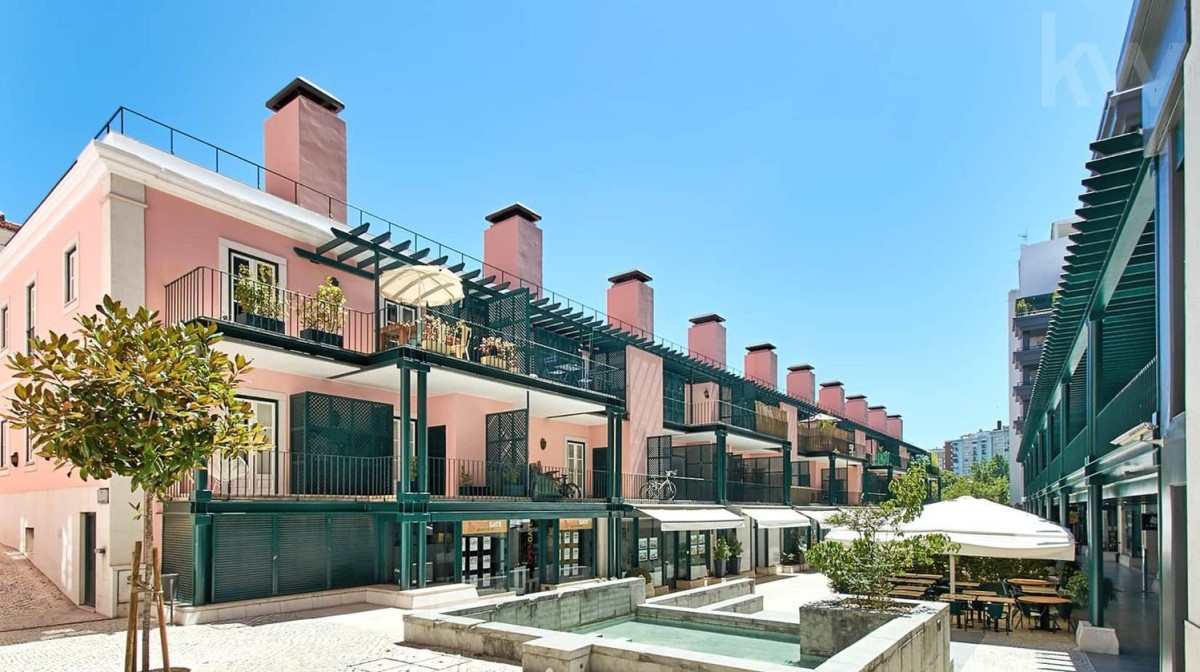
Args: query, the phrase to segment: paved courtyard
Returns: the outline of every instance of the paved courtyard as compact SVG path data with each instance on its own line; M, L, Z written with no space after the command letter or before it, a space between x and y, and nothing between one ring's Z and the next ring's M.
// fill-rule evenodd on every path
M0 544L0 633L18 628L96 620L100 618L94 612L77 607L61 593L51 581L33 566L31 562L15 549Z
M172 663L199 672L250 671L425 672L432 670L520 670L519 666L490 661L473 660L449 653L404 646L403 641L403 610L359 605L287 615L275 615L207 625L171 628ZM123 620L92 620L0 632L0 670L47 672L62 670L120 670L123 657ZM1066 633L1016 632L985 632L978 628L952 631L951 651L957 672L1102 672L1137 668L1092 663L1073 649L1073 637ZM825 578L817 573L768 579L759 583L766 611L794 614L796 604L830 596ZM46 605L47 613L77 620L79 609L62 610L60 604L41 596L31 604ZM158 651L155 639L153 660L158 664Z

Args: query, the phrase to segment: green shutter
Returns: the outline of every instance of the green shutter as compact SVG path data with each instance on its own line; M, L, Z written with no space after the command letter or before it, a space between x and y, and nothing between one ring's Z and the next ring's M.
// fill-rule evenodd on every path
M369 515L330 515L329 542L330 572L331 588L340 588L374 584L378 582L376 563L376 547L375 518Z
M282 595L324 590L328 587L327 521L326 515L304 515L300 516L281 516L279 522L278 582L278 593Z
M217 515L213 521L213 572L212 589L214 603L272 596L274 591L273 580L273 516L263 515Z
M193 542L194 528L194 519L191 513L164 513L162 526L163 542L163 550L161 570L163 574L177 574L176 585L176 599L182 602L191 602L194 588Z

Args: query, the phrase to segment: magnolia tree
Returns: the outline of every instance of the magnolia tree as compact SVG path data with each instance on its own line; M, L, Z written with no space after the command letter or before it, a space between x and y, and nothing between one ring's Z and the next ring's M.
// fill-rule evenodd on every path
M244 356L231 357L214 348L221 338L213 324L164 324L144 306L133 313L106 295L96 314L79 316L76 337L51 332L47 338L31 338L30 353L14 353L7 362L19 381L10 404L14 427L27 429L39 455L85 480L125 477L144 495L138 512L143 526L142 582L153 576L153 503L212 456L235 457L265 446L265 433L254 421L248 404L235 397L241 377L250 369ZM149 670L149 594L142 615L142 670Z
M911 466L904 476L888 485L894 497L876 506L856 507L838 513L827 519L830 525L846 528L855 533L855 539L847 545L837 541L824 541L807 550L805 557L808 563L826 576L835 592L851 595L860 605L870 608L885 607L890 604L891 577L904 573L916 565L929 563L933 557L954 550L945 535L906 535L900 530L901 526L914 520L920 515L926 495L927 474L923 465Z

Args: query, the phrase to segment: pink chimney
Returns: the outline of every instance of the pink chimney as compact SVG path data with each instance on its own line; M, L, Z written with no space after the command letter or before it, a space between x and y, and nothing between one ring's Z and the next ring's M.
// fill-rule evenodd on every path
M892 414L887 416L886 421L887 430L886 433L899 439L903 439L903 420L901 414Z
M611 285L607 293L607 311L610 324L638 336L653 340L654 326L654 290L647 284L653 278L641 270L634 269L613 276L608 279Z
M868 420L867 403L867 398L865 395L857 394L846 397L845 407L846 417L866 425Z
M538 213L518 202L489 214L485 218L491 225L484 231L484 277L495 276L497 283L509 282L511 288L528 287L534 296L540 296L543 279L542 230L535 224L542 218Z
M887 427L886 416L886 406L882 405L868 406L868 426L881 432L886 432Z
M764 342L759 344L748 346L744 361L745 374L749 379L774 389L778 388L778 358L773 344Z
M818 402L820 406L840 416L846 417L846 401L844 387L842 382L834 380L821 383Z
M715 313L711 313L694 317L689 320L692 324L688 331L688 347L690 355L708 363L721 367L726 367L726 329L723 324L724 318Z
M815 401L815 373L812 366L805 364L789 366L786 378L786 391L789 396L811 402Z
M303 78L298 77L269 99L265 105L274 112L264 123L264 161L266 168L266 192L343 223L347 220L345 200L347 196L347 135L345 122L338 115L345 105L332 95Z

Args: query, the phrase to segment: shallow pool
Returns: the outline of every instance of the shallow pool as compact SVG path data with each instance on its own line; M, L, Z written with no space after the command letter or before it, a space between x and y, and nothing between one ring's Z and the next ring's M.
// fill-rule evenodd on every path
M574 630L580 634L591 634L618 640L624 639L637 643L669 647L702 653L715 654L778 664L813 668L826 661L823 657L800 655L799 638L755 630L726 628L701 624L676 624L657 621L642 621L627 617L597 623Z

